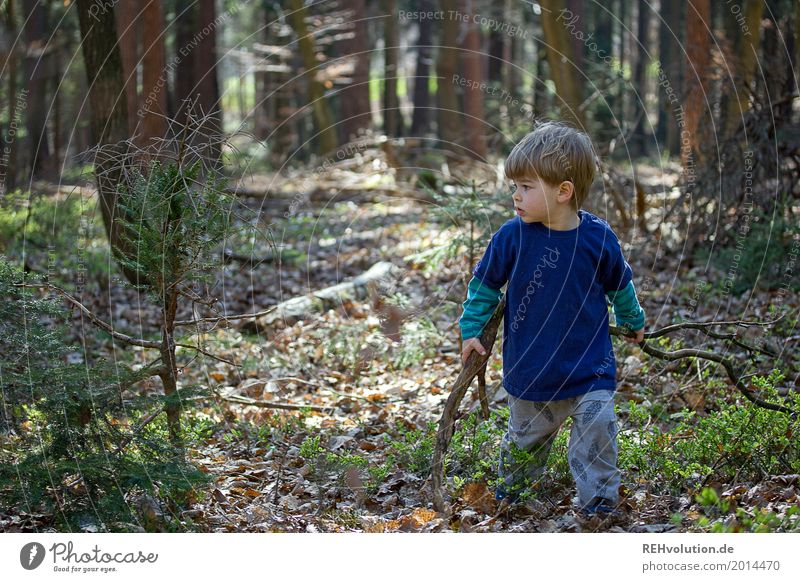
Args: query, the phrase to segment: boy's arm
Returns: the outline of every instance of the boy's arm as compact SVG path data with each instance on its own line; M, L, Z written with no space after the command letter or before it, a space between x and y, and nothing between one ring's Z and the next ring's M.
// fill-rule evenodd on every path
M624 288L618 291L608 291L607 295L613 306L618 325L622 326L632 331L637 331L643 328L645 323L645 315L636 295L633 281L630 281Z
M476 277L472 277L468 285L467 298L463 304L463 312L459 321L463 340L480 336L484 326L491 316L501 297L501 291L492 288L483 283Z

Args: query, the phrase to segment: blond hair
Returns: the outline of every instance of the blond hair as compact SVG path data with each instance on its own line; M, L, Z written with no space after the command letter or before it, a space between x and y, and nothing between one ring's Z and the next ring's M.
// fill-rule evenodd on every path
M563 123L550 121L539 124L513 148L506 161L504 170L506 178L510 180L518 180L525 177L537 177L552 185L558 185L564 181L571 181L574 186L573 205L577 208L581 207L587 196L595 175L597 161L590 138L584 133Z

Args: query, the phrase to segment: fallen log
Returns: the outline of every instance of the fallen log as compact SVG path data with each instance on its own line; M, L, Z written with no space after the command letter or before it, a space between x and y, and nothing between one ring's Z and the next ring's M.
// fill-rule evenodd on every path
M250 320L240 326L241 330L250 333L262 333L271 327L276 321L281 320L287 325L291 325L313 312L323 311L337 307L346 299L363 299L369 296L369 284L374 284L382 279L391 277L400 268L389 262L383 261L375 264L369 270L353 279L300 297L296 297L280 303L264 316Z

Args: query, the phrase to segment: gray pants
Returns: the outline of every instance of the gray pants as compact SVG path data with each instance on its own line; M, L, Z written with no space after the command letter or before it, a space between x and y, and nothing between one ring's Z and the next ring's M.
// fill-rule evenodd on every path
M542 476L553 443L559 429L568 416L573 418L568 451L569 465L577 487L578 498L582 508L590 503L594 497L603 497L615 505L619 500L620 473L617 467L617 421L614 409L614 390L598 390L564 400L544 401L528 401L509 396L508 401L510 412L507 431L501 443L499 475L504 479L508 492L517 487L526 476L534 482ZM514 456L512 444L530 454L521 459L519 455Z

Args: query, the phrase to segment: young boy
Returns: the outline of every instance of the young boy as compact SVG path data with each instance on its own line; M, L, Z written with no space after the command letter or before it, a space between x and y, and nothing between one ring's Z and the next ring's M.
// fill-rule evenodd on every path
M616 363L609 333L608 298L614 307L617 323L637 333L626 341L637 344L643 340L644 314L634 291L631 268L624 258L617 238L607 223L581 208L595 176L596 159L588 135L560 123L541 123L515 146L505 163L505 176L514 183L513 201L516 214L493 235L483 257L474 270L460 323L463 341L462 361L466 361L472 350L486 354L479 340L480 332L499 301L502 287L507 283L503 330L503 381L510 411L507 433L502 440L499 467L502 483L496 492L496 498L516 502L523 476L536 480L543 474L550 448L562 423L569 416L573 417L568 456L583 516L618 515L620 475L617 466L617 428L613 397L616 386ZM528 455L515 454L514 448L526 451Z

